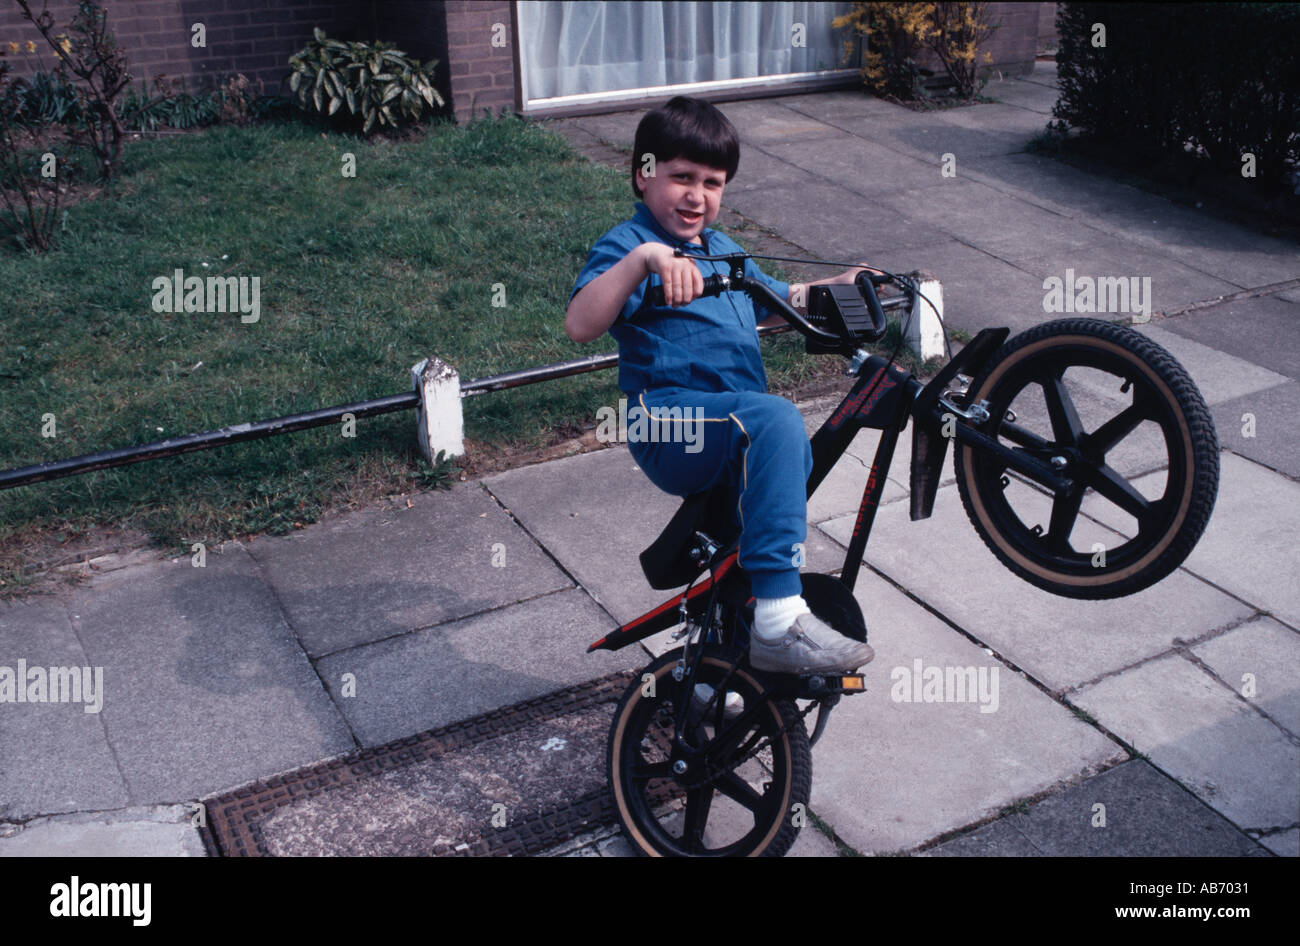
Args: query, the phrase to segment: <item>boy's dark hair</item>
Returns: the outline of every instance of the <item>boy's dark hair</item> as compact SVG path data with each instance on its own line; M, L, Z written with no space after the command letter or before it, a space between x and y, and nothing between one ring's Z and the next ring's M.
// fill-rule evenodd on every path
M638 199L644 195L636 182L636 172L643 167L644 156L651 153L656 164L682 157L710 167L725 170L727 183L734 177L739 163L739 143L736 131L721 111L706 101L684 96L677 96L645 115L638 126L634 143L632 169L632 187Z

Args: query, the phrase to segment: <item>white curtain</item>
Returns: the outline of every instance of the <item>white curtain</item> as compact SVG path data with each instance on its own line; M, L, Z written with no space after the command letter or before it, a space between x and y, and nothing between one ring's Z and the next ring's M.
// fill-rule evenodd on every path
M524 100L728 79L750 78L839 68L842 55L842 32L831 29L831 21L852 6L843 2L562 2L558 0L533 0L517 4Z

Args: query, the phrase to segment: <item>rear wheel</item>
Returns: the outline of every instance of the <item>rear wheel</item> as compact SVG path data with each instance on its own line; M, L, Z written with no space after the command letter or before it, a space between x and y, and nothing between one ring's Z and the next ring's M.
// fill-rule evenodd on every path
M1073 319L1046 323L1009 340L970 386L969 404L986 401L990 416L982 430L1004 446L1053 466L1072 485L1056 493L1011 470L995 454L959 443L955 458L959 493L970 520L986 544L1007 567L1036 586L1069 598L1108 599L1141 591L1168 575L1187 558L1206 526L1217 495L1220 450L1209 410L1189 375L1166 350L1133 329L1097 320Z
M640 854L656 856L783 856L794 842L807 809L811 782L811 755L807 733L793 701L767 699L765 688L748 667L736 667L726 651L707 647L699 659L694 684L708 684L717 695L709 706L693 705L686 681L678 682L671 675L683 651L674 650L650 664L624 695L616 711L608 743L607 768L616 810L629 841ZM677 744L679 708L687 706L681 725L688 747Z

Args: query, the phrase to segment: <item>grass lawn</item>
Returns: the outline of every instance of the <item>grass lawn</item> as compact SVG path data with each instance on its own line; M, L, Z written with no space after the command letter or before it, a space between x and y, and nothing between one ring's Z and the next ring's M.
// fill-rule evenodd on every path
M409 367L435 354L457 367L464 380L616 349L610 338L578 346L562 330L569 290L592 241L632 211L627 174L590 164L550 131L510 118L434 128L412 140L364 142L290 123L234 127L129 144L115 191L72 206L55 250L42 257L0 249L0 470L410 390ZM413 411L357 420L353 438L332 426L0 491L0 594L25 584L33 536L66 543L98 526L138 530L173 550L259 532L283 533L315 520L328 509L443 482L447 471L433 471L417 455ZM532 448L593 425L597 407L617 404L616 372L610 370L465 400L469 448ZM188 276L259 276L261 318L245 324L238 313L155 312L153 281L180 268ZM837 364L803 355L801 338L788 336L763 342L771 388L789 389ZM344 154L355 154L355 178L342 175ZM503 288L506 305L491 304Z

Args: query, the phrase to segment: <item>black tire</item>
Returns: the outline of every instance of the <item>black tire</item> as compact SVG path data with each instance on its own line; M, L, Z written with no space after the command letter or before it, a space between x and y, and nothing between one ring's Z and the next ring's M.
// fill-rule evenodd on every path
M1013 572L1043 590L1074 599L1108 599L1135 593L1166 577L1186 559L1204 531L1218 494L1219 448L1212 418L1202 396L1181 365L1163 348L1131 328L1094 319L1066 319L1043 324L1006 341L971 385L968 404L987 400L990 418L982 430L1005 446L1043 459L1064 458L1073 489L1055 494L1006 468L994 454L959 442L954 459L960 495L970 521L994 555ZM1094 515L1121 535L1080 551L1071 540L1084 500L1091 500ZM1146 482L1144 494L1128 480L1164 470L1164 485ZM1118 463L1133 472L1123 475L1106 461L1120 446ZM1008 408L1017 415L1015 424L1007 420Z
M765 688L746 665L735 668L723 651L707 647L699 659L696 680L739 694L745 708L760 706L755 719L738 725L732 734L714 712L708 721L689 719L685 725L699 746L720 748L718 736L728 739L720 765L711 772L694 757L686 774L673 774L672 763L683 756L674 746L676 709L687 696L686 684L675 681L671 673L682 653L678 648L651 663L627 689L615 712L607 749L607 770L615 807L630 845L645 856L783 856L794 842L806 814L811 784L811 754L807 732L792 700L763 700ZM755 734L771 741L769 747L734 769L727 763L753 749Z

